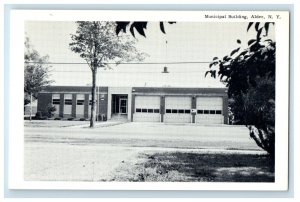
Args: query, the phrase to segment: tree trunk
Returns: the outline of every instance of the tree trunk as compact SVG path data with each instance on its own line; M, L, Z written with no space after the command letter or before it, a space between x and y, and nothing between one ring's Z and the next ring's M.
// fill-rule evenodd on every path
M91 110L90 127L93 128L94 126L95 121L96 107L96 79L97 71L97 67L95 67L92 71L92 103Z

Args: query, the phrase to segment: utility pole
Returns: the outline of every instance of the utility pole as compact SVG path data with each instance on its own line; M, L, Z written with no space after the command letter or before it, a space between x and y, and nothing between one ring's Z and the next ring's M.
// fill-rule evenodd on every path
M32 119L32 93L30 93L30 122Z
M97 102L96 109L96 120L98 123L99 119L99 111L100 113L99 104L100 104L99 97L99 87L98 80L98 76L99 72L97 75L96 85L97 89L97 97L96 95L97 99L96 104Z

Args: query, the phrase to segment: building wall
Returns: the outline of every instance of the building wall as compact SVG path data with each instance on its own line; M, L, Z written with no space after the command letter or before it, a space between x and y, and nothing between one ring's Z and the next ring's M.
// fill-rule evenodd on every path
M89 95L91 95L91 87L85 86L50 86L45 88L38 94L38 104L37 111L40 111L46 114L47 110L47 106L52 103L52 95L55 94L59 95L60 103L57 110L57 116L65 118L73 117L76 118L89 118L89 112L90 114L89 107L90 107L89 102ZM108 87L99 87L99 100L98 110L99 114L103 115L107 118L107 105L108 99L107 93ZM84 99L83 108L83 114L76 114L77 100L77 96L82 94ZM70 113L66 114L65 109L66 107L64 103L65 95L71 95L70 99L72 100L72 104L67 107L71 109Z
M211 97L222 98L223 102L222 103L222 115L211 115L212 121L213 122L223 123L228 124L228 105L227 88L167 88L145 87L133 87L132 91L132 95L134 99L138 96L161 96L160 106L160 110L161 122L174 122L179 121L177 122L195 123L199 118L203 115L197 115L197 97ZM191 110L191 113L187 112L187 113L178 114L166 113L166 109L168 104L166 104L166 99L172 98L170 97L178 98L179 101L183 97L186 103L189 98L190 100L188 106ZM133 104L132 108L133 114L135 113L134 110L135 109L134 105L135 101L133 100ZM131 115L133 117L136 115Z
M221 97L223 101L222 106L223 123L228 124L228 103L227 88L168 88L160 87L162 88L146 87L100 87L98 96L99 100L98 110L96 113L101 115L101 117L111 118L112 95L116 94L127 95L128 97L127 114L128 121L134 121L135 112L136 96L158 96L160 100L159 107L159 122L165 122L172 119L176 121L176 117L182 121L185 122L195 123L198 115L193 113L192 109L197 109L197 97ZM44 89L38 96L38 105L37 110L39 111L46 112L48 104L52 104L52 94L59 94L60 99L59 112L59 117L72 117L79 118L83 117L88 118L90 113L89 97L91 93L91 87L87 86L51 86ZM189 99L188 107L191 111L184 114L174 114L166 113L166 99L170 99L172 97L179 100L185 98ZM71 94L72 101L71 110L71 114L67 115L64 112L64 96L67 94ZM83 115L76 114L76 109L77 97L79 94L84 95Z
M50 93L39 93L38 96L37 107L37 111L39 111L45 114L47 114L47 106L52 103L52 94Z
M107 119L108 107L108 94L100 94L99 109L99 113L100 115L104 115Z
M130 108L132 101L132 87L108 87L108 91L107 106L107 118L110 119L112 118L112 109L111 111L112 105L112 95L116 94L117 95L127 95L127 120L130 121L132 120L132 114L131 116L132 111L131 110L131 106Z

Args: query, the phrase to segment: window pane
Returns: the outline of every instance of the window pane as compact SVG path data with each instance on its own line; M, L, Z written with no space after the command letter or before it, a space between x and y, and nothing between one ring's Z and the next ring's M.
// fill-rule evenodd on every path
M153 109L148 109L148 113L153 113Z
M223 112L220 110L216 110L216 114L221 114Z
M171 113L171 109L166 109L166 113Z
M143 114L144 113L147 113L147 109L142 109Z
M209 110L204 110L204 114L209 114Z
M177 113L179 111L176 109L172 109L172 113Z
M58 105L60 104L60 99L53 99L52 102L53 104Z
M154 109L154 113L159 113L159 109Z
M77 105L83 105L84 104L84 100L77 100Z
M203 114L203 110L197 110L197 114Z
M184 110L183 109L179 109L178 112L178 113L183 114L184 112Z
M185 111L186 114L190 114L191 110L188 109L186 110Z
M65 99L65 105L72 105L72 100L70 99Z
M210 114L215 114L215 110L210 110Z
M140 108L136 108L136 112L141 112L141 109Z

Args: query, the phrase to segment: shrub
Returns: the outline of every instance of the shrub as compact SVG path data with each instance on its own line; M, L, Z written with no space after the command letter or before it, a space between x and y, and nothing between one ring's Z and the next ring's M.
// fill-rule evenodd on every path
M53 117L54 116L54 112L57 110L55 106L51 104L50 103L47 107L47 110L46 108L48 115L48 117Z
M39 120L46 120L50 117L48 117L48 113L47 112L37 111L35 116L34 119Z
M232 114L230 118L231 123L247 125L249 129L250 135L260 147L267 151L270 155L274 157L275 147L275 69L276 43L270 39L264 39L268 34L269 25L274 23L267 22L261 27L259 22L255 22L255 27L257 32L256 39L252 39L248 41L248 47L243 50L239 47L221 59L214 57L212 62L209 66L210 70L205 73L210 75L215 78L218 75L220 79L228 88L229 107ZM247 29L248 31L254 22L250 22ZM237 44L241 44L241 40L237 40Z
M44 117L43 116L41 111L37 111L35 116L35 120L36 118L38 120L42 118L40 117Z

